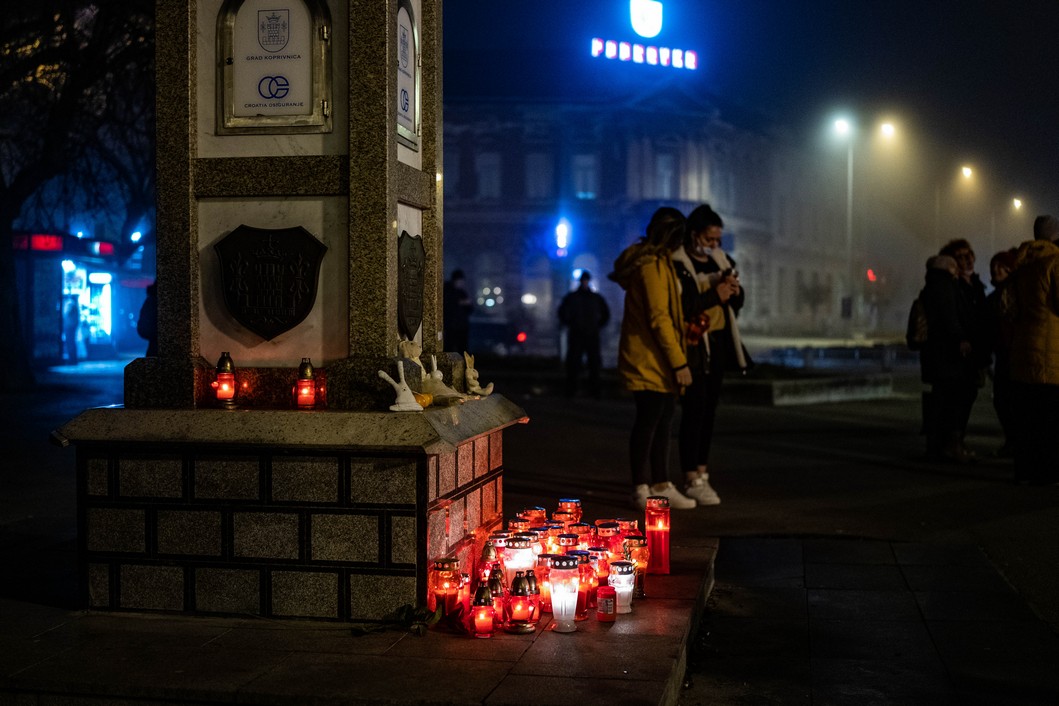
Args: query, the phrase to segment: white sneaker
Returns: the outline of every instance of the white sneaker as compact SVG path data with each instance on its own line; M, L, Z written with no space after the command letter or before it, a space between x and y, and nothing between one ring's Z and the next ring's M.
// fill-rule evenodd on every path
M691 509L697 506L697 501L682 494L670 481L662 484L657 484L650 487L650 495L655 496L663 496L669 499L670 508L677 509ZM644 500L644 506L646 509L646 497Z
M721 500L719 496L709 483L707 477L701 476L692 481L685 487L684 494L696 500L699 505L716 505L720 504Z
M635 487L634 492L632 497L633 503L639 510L645 510L647 497L651 494L650 487L646 484L640 484Z

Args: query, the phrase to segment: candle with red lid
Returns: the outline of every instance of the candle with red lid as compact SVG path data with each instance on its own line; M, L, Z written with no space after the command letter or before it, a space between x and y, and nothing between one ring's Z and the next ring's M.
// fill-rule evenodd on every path
M649 551L648 573L657 574L670 574L670 508L668 498L663 496L649 496L647 500L646 508L645 525Z

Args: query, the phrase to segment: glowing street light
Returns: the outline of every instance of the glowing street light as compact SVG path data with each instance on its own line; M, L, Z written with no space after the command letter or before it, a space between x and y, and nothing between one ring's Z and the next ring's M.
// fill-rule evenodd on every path
M963 166L961 169L962 176L967 179L971 178L973 175L973 169L969 166Z
M880 127L880 132L883 137L887 139L892 139L895 135L896 129L893 123L888 122L884 122Z
M1014 198L1012 204L1013 202L1013 206L1016 210L1020 210L1022 207L1022 200L1019 198Z

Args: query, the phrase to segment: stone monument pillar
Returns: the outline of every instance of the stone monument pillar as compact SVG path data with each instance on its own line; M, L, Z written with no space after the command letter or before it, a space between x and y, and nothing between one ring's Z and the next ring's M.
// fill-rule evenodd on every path
M486 533L501 523L502 430L526 415L499 394L417 412L390 412L396 394L379 370L420 390L421 370L404 356L414 349L436 357L446 382L461 393L468 390L462 356L441 352L442 227L441 0L157 0L159 357L136 359L125 371L125 408L88 410L58 431L57 438L77 445L82 594L89 607L375 620L402 604L423 602L428 562L453 553L470 567ZM292 389L310 360L314 391L302 398ZM233 372L233 392L225 395L220 372Z

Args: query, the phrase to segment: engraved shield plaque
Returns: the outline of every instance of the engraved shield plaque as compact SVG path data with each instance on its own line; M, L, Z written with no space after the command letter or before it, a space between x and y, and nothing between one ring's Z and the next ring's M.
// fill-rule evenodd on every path
M425 249L421 237L413 237L403 230L398 240L398 323L400 332L408 341L414 338L422 323L425 270Z
M238 323L266 340L270 340L300 324L311 311L316 299L321 262L327 247L301 226L283 229L264 229L241 225L216 243L215 248L220 260L223 297L228 310Z

